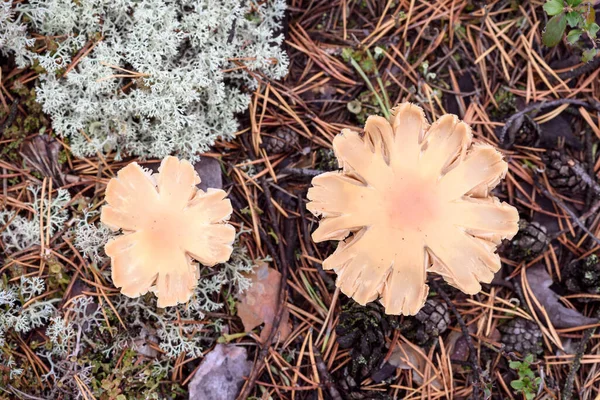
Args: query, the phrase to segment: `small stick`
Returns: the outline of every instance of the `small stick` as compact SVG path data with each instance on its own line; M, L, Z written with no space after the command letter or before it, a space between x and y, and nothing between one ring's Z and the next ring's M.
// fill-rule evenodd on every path
M579 76L595 71L600 65L600 57L596 57L595 59L578 67L569 70L558 74L560 79L565 80L579 77ZM549 77L549 79L553 80L553 77Z
M281 173L286 174L301 176L305 176L312 177L317 176L325 172L320 170L304 168L286 168L281 171Z
M563 98L555 100L541 103L531 104L514 114L506 120L505 124L498 137L499 143L503 143L510 127L516 120L525 114L535 110L539 110L559 106L565 104L580 106L598 111L600 111L600 102L597 101L589 102L583 100Z
M589 186L590 186L596 195L600 195L600 186L587 172L583 166L577 161L573 159L569 158L567 161L567 163L573 172L584 182Z
M322 358L321 354L316 345L313 350L316 363L317 369L322 380L322 384L328 389L330 395L333 400L341 400L343 399L332 378Z
M263 178L261 183L266 199L266 206L269 218L270 218L272 227L277 238L278 254L272 253L274 260L278 262L281 270L281 281L278 295L277 308L271 330L265 342L261 344L259 353L253 368L247 381L237 399L240 400L246 400L249 396L265 364L266 358L274 338L278 333L280 324L282 320L286 293L287 289L287 281L289 273L289 269L288 260L283 242L283 238L278 223L277 214L271 201L271 194L269 186ZM267 240L266 244L271 244Z
M314 258L314 252L311 243L309 231L304 209L305 205L303 200L300 200L299 210L302 230L302 235L305 247L309 255ZM311 262L316 269L328 288L332 288L335 287L335 283L333 279L324 271L321 264L316 262Z
M575 376L581 365L581 360L588 342L596 331L596 327L585 330L582 340L578 344L574 360L570 367L569 371L563 390L561 398L563 400L570 400L572 396L573 387ZM598 312L595 314L600 315L600 313Z
M555 196L539 183L536 178L535 182L537 189L548 198L558 205L561 209L567 213L575 223L599 245L600 245L600 240L589 230L578 216L560 199Z
M467 343L469 350L470 365L473 369L473 373L475 378L473 384L473 398L476 399L480 398L480 391L482 371L476 356L476 351L471 338L467 325L448 295L441 287L436 280L430 280L429 283L434 290L442 297L457 319L458 324L459 324L463 335Z

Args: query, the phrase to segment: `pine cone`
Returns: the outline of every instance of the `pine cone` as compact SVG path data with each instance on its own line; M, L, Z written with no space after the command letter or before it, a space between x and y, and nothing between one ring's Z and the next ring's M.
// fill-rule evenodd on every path
M530 354L537 356L543 352L542 343L542 332L536 323L522 318L517 317L511 320L507 323L498 327L499 331L502 333L501 342L504 346L505 352L517 352L523 355Z
M545 153L542 159L546 166L546 174L552 187L563 193L570 195L579 194L584 192L587 186L587 185L579 176L574 173L567 163L567 158L565 154L555 150ZM585 168L587 168L585 163L580 164Z
M524 220L519 220L519 231L508 244L506 244L502 251L505 256L511 260L519 262L524 260L527 261L534 259L544 251L549 243L549 239L546 233L547 232L546 227L541 225L537 222L528 222Z
M362 380L369 376L379 367L387 351L386 338L390 332L390 327L395 326L395 321L384 313L383 307L376 303L372 303L362 306L351 300L343 307L336 330L338 345L343 349L350 349L351 362L343 369L340 381L342 389L348 392L358 389Z
M430 346L434 340L447 329L450 322L450 316L447 304L439 299L433 298L427 300L422 309L413 317L406 317L401 327L402 334L410 340L421 346Z
M271 134L265 134L263 137L263 142L262 147L270 154L276 154L283 153L289 151L298 145L298 134L290 128L285 127L281 127Z
M597 255L592 255L582 260L577 260L570 263L565 269L563 276L563 281L568 290L574 293L581 293L600 294L600 261ZM589 301L589 299L577 299L583 302Z
M447 304L444 302L437 299L428 299L422 309L417 314L415 317L422 325L421 329L427 336L436 338L446 330L450 322L450 316Z
M515 135L514 144L522 146L531 147L535 147L539 145L540 137L540 129L538 125L529 115L525 114L524 117L523 122L518 130Z

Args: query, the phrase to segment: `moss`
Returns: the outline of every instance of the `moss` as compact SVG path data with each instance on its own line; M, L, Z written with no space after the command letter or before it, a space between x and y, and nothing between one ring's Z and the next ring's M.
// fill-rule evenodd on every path
M1 147L0 154L0 159L8 160L12 162L18 162L20 158L19 150L23 142L27 136L40 132L50 126L50 122L47 116L43 113L42 106L37 102L35 88L24 85L15 77L5 85L15 100L11 107L8 118L6 120L8 124L3 131L1 139L7 142ZM6 110L3 109L0 115L0 119L7 115ZM20 113L21 109L25 111L25 115Z
M511 92L501 87L496 93L494 97L498 107L493 107L489 112L490 115L495 118L502 118L515 112L517 108L515 95Z
M90 360L88 365L92 365L92 380L91 384L94 394L99 400L118 399L140 399L163 398L184 394L185 392L179 384L171 382L168 375L167 368L157 368L157 363L160 364L160 360L140 363L140 356L132 349L126 349L121 357L114 357L107 359L100 357Z

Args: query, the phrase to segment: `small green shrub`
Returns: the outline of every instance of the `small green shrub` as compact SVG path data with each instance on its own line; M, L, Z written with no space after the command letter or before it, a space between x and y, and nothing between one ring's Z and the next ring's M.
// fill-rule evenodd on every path
M582 61L589 62L599 53L597 35L600 27L595 21L595 11L591 2L580 0L547 0L543 7L548 16L552 17L548 22L542 37L543 44L549 47L556 46L562 39L568 27L570 28L566 37L567 42L582 49ZM591 47L588 47L583 39L586 35L591 41Z
M511 361L509 365L511 369L516 370L519 378L511 382L511 386L516 392L521 394L528 400L534 399L535 397L541 382L541 377L536 377L534 373L531 369L531 365L534 360L534 356L530 353L521 361Z

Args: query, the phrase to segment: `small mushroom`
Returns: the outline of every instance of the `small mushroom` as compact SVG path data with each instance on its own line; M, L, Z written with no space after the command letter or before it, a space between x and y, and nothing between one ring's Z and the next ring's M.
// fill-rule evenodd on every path
M494 252L503 238L512 238L518 230L518 213L516 209L492 196L490 192L507 173L507 164L495 147L473 141L470 127L453 115L444 115L430 127L422 109L405 102L394 109L389 121L380 116L370 116L366 123L364 136L346 129L333 140L333 148L342 171L324 173L314 178L308 193L308 210L322 219L312 236L314 241L340 240L336 251L324 261L323 268L337 272L337 285L341 291L363 305L379 298L388 314L415 315L424 304L428 291L426 272L438 273L450 284L468 294L480 292L480 282L490 283L500 266L500 257Z
M153 175L134 162L119 171L117 177L110 180L106 190L106 205L102 208L101 221L114 231L122 229L123 234L109 241L105 247L106 254L111 258L113 283L125 296L136 297L152 291L157 295L159 308L188 302L199 279L199 267L194 259L209 267L227 261L232 254L235 229L226 223L232 212L231 204L223 190L209 189L205 192L195 187L201 180L189 162L169 156L162 161L158 173Z

